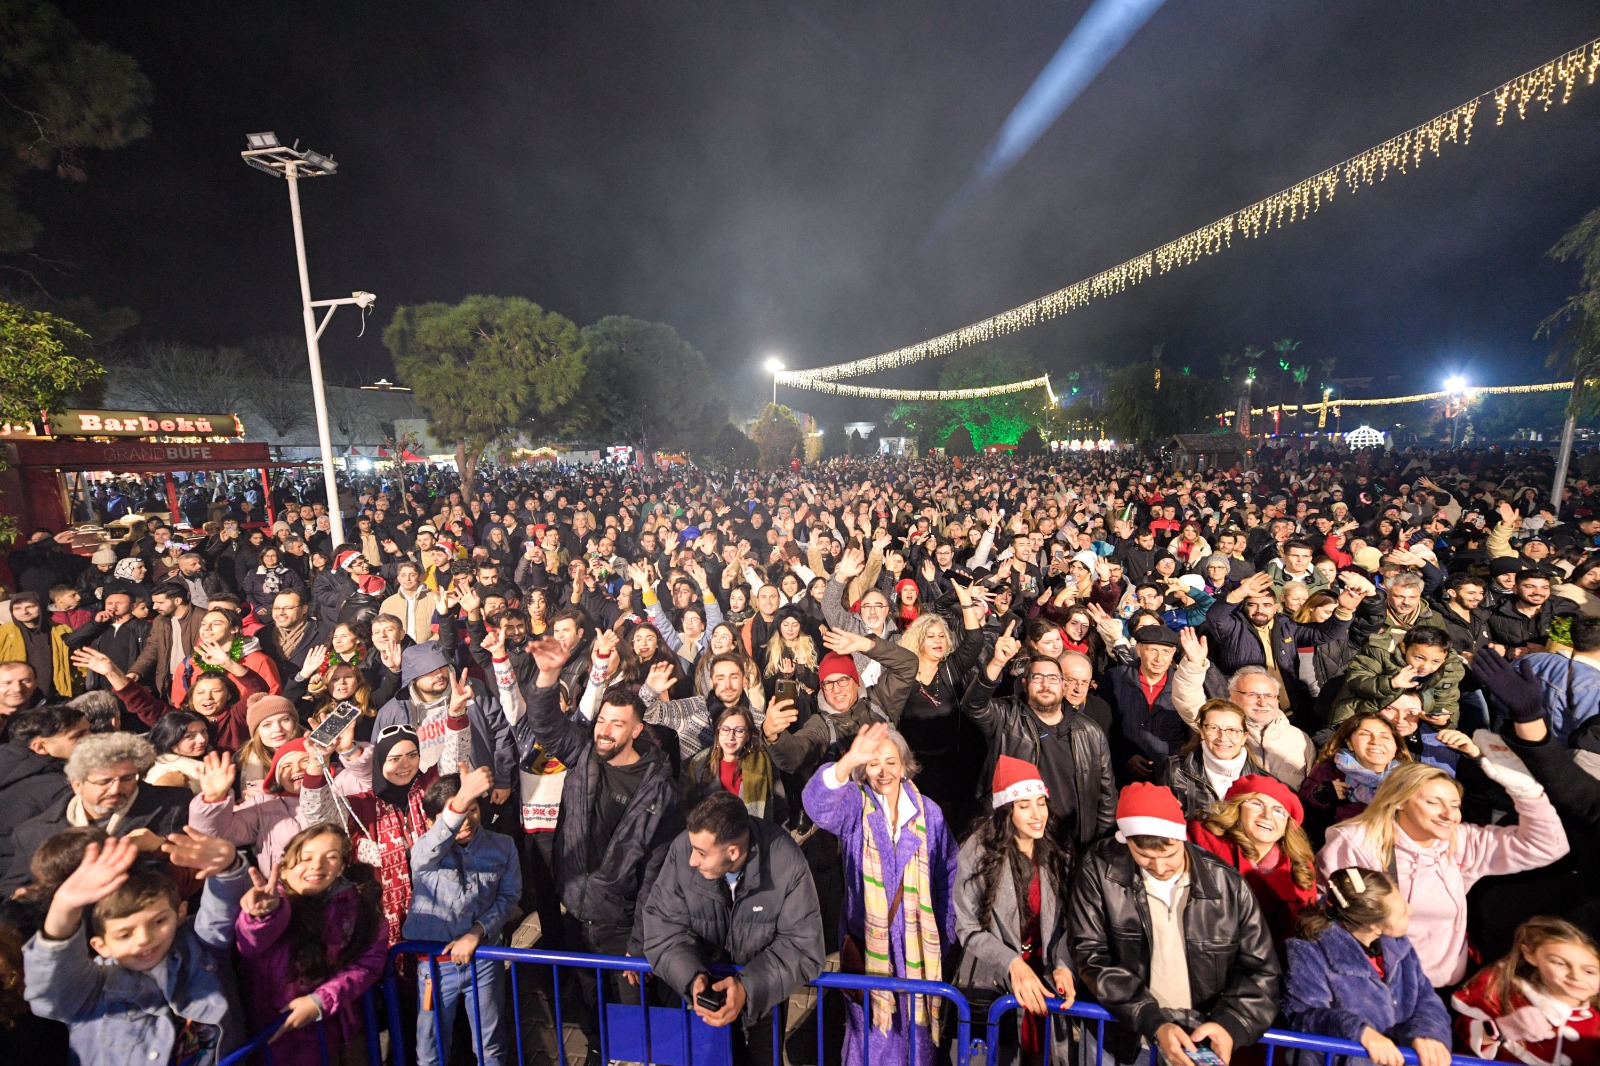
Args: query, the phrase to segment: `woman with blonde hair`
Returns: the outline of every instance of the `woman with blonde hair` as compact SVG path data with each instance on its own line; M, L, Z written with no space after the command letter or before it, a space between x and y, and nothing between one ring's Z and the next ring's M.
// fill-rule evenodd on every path
M1404 763L1388 773L1364 812L1331 828L1317 861L1320 877L1351 866L1392 871L1397 885L1414 909L1411 937L1429 980L1439 988L1456 985L1465 977L1468 959L1466 894L1480 878L1537 869L1564 857L1570 846L1560 819L1542 787L1506 747L1480 731L1483 773L1509 793L1519 820L1515 826L1464 825L1461 818L1462 786L1445 770L1424 763Z
M1287 786L1262 772L1241 776L1201 819L1189 821L1189 840L1239 871L1262 907L1263 917L1279 949L1293 935L1300 912L1314 902L1317 896L1315 854L1302 826L1304 814L1300 801Z
M943 810L951 824L961 826L977 793L977 783L985 762L986 746L980 731L960 712L959 705L967 683L977 668L984 641L979 621L969 590L956 586L963 613L963 628L959 644L941 615L928 611L913 621L897 639L900 646L918 655L917 683L908 696L898 727L923 767L914 777L915 783Z
M817 669L821 656L818 649L818 643L805 629L802 614L796 606L785 606L776 614L776 629L764 648L764 672L766 696L771 700L777 679L781 677L793 679L801 686L814 692L818 687Z

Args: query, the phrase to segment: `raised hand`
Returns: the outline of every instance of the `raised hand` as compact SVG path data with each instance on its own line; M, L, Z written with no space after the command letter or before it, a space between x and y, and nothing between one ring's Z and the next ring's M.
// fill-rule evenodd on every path
M552 684L559 676L561 670L569 658L569 652L557 641L549 638L530 642L529 651L540 673L540 685Z
M58 905L67 908L79 909L93 905L111 894L127 880L128 872L139 857L140 849L132 842L124 838L110 837L103 843L92 842L88 844L78 867L57 889L52 899L52 911Z
M479 767L475 769L467 762L460 762L458 766L460 785L457 795L451 799L450 807L458 813L464 813L470 805L493 791L493 780L491 770L487 767Z
M850 747L838 761L836 774L841 778L846 778L858 767L865 765L878 755L883 743L888 737L889 727L887 723L877 722L857 731Z
M266 917L277 909L283 902L282 896L278 896L278 867L276 863L272 868L272 876L262 878L260 870L250 866L250 889L238 903L238 909L251 917Z
M208 802L219 802L230 796L237 776L237 770L229 753L214 751L206 754L203 759L201 772L199 776L202 797Z
M224 872L233 866L238 857L236 847L232 842L203 834L191 826L186 826L183 831L169 834L160 849L173 865L195 870L202 879Z
M1416 668L1408 664L1396 673L1391 680L1391 687L1397 691L1407 691L1418 687Z
M99 650L89 647L81 647L71 652L71 661L73 666L108 678L115 672L120 672L115 664L109 657Z
M798 720L798 709L793 700L781 699L767 705L762 726L763 734L769 743L774 741Z
M836 629L830 629L823 632L822 637L823 644L831 651L844 655L853 654L865 654L871 651L873 644L873 638Z
M596 657L603 658L610 657L616 650L620 641L618 633L613 629L597 631L592 647Z
M669 662L659 661L652 665L646 679L645 684L660 697L664 696L672 687L675 679L675 670Z
M1006 665L1020 652L1022 645L1021 641L1013 635L1017 624L1014 619L1008 622L1005 630L996 642L994 650L993 661L1002 667Z
M450 697L447 711L448 717L464 717L467 713L467 707L473 698L473 692L466 670L458 672L452 671Z
M319 672L328 660L329 648L325 645L315 645L308 649L299 674L303 677L309 677Z
M469 585L461 589L458 599L459 605L469 616L475 614L481 610L482 600L476 588Z
M1184 627L1179 633L1180 645L1185 663L1200 663L1208 661L1208 642L1205 636L1197 634L1193 627Z
M217 643L208 641L197 642L196 651L203 660L210 665L221 668L225 668L232 662L228 649Z
M494 659L504 658L505 638L503 629L496 627L486 627L484 635L479 642L479 646ZM598 638L596 643L598 647Z
M864 556L859 549L853 547L846 550L839 558L834 573L834 578L843 583L847 583L852 579L858 576L864 571L865 565Z

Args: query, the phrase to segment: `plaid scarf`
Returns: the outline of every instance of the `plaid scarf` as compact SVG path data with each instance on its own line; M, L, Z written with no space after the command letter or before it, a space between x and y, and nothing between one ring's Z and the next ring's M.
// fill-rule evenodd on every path
M917 840L916 851L902 873L902 914L904 918L905 978L913 980L940 980L942 975L940 934L932 905L924 799L910 781L902 785L916 805L917 815L908 827ZM865 972L892 977L894 972L889 924L892 916L872 819L877 804L869 789L863 786L863 860L865 925ZM871 992L872 1027L887 1034L892 1025L896 996L891 992ZM930 1004L924 995L912 996L914 1024L929 1027L934 1044L940 1040L939 1012L936 1004Z

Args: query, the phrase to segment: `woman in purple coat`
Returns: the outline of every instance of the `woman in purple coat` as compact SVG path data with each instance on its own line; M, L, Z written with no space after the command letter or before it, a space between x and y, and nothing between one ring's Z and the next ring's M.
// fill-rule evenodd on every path
M957 849L940 810L910 783L917 767L904 738L880 722L859 731L848 751L836 763L824 764L806 785L802 803L815 824L839 837L845 882L840 957L842 971L934 981L944 980L942 962L954 940L953 888L957 874ZM865 1066L869 1062L931 1062L940 1037L939 999L871 992L864 1003L849 1001L844 1063L848 1066ZM914 1060L906 1036L915 1032Z
M359 998L382 977L388 945L388 933L375 882L359 886L343 878L353 848L342 827L324 822L303 830L290 840L280 861L266 880L252 868L253 889L244 896L235 926L244 996L253 1033L284 1015L283 1032L272 1043L272 1062L297 1066L313 1066L331 1061L322 1054L324 1042L332 1062L364 1061L362 1012ZM314 1024L326 1023L320 1036Z

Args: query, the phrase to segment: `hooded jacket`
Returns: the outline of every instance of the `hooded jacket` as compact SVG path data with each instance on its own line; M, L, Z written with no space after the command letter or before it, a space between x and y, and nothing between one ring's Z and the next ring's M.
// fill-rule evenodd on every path
M641 938L635 922L640 900L647 898L666 858L668 847L685 826L678 788L665 755L643 736L635 742L641 758L650 764L595 866L588 861L596 799L602 785L601 760L595 753L592 729L586 721L563 714L557 688L534 685L524 687L527 710L513 728L518 760L528 758L536 744L566 767L557 829L554 866L563 904L572 918L616 931L632 930L635 947Z

